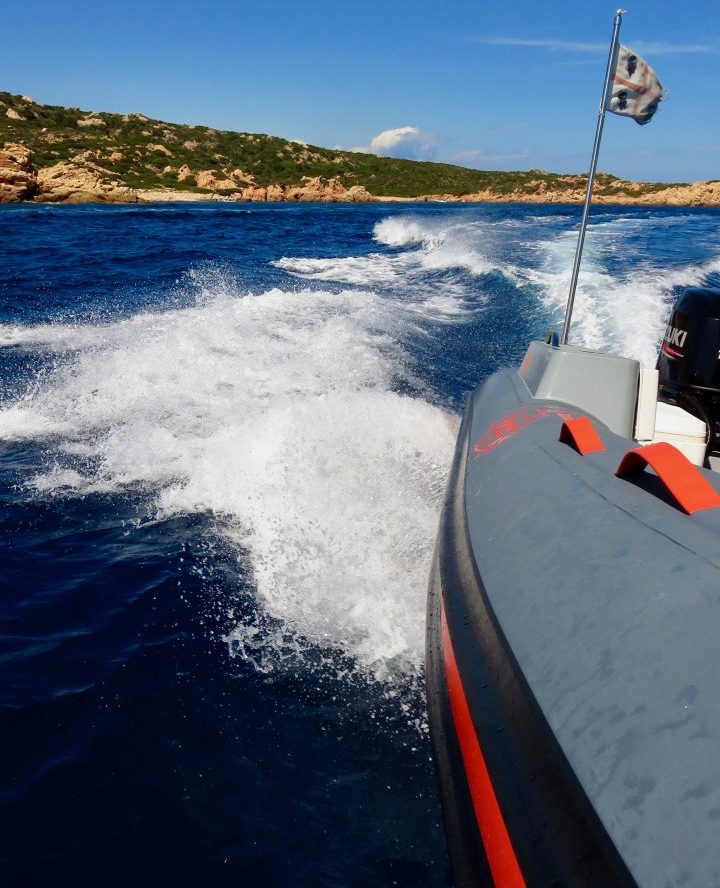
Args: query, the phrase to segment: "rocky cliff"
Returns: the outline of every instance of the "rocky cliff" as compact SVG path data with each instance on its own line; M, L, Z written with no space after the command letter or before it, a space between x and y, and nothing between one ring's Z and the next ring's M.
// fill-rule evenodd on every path
M335 202L370 202L375 200L362 185L345 188L337 178L324 180L320 177L304 177L299 184L258 186L252 176L247 176L238 170L234 179L218 179L216 171L198 171L195 175L196 180L203 182L203 192L172 189L134 189L120 184L113 179L111 171L100 165L90 152L82 152L71 159L38 169L32 164L32 152L23 145L6 143L0 153L0 203L27 201L63 203L102 202L128 203L189 200L296 201Z
M31 162L31 151L23 145L11 143L6 143L0 152L0 202L13 202L33 199L37 190L37 173Z

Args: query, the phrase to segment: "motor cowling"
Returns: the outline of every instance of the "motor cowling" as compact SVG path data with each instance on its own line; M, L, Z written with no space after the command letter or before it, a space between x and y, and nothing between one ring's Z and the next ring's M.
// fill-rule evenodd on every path
M674 306L660 349L657 365L659 373L659 399L674 403L706 422L709 432L709 449L715 450L720 438L720 290L708 288L689 288L679 297Z

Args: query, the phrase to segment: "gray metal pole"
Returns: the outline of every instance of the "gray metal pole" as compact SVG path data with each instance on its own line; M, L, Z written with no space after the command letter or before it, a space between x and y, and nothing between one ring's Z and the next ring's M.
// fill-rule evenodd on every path
M615 59L621 22L624 11L618 9L615 16L611 44L600 107L583 210L570 285L569 295L561 340L561 344L567 344L573 309L587 224L603 129L608 92L614 75Z

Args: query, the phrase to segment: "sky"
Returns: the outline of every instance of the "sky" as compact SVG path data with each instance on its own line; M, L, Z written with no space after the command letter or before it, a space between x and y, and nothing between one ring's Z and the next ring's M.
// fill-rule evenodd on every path
M291 0L203 0L86 2L34 0L31 17L23 4L5 4L0 35L0 90L29 95L39 102L114 112L138 112L164 120L276 135L312 144L456 163L483 169L535 169L574 174L588 169L615 7L599 0L505 0L498 2L455 0ZM720 178L720 0L629 0L620 39L646 59L669 91L653 121L642 127L629 119L608 115L599 163L600 170L645 181L690 181Z

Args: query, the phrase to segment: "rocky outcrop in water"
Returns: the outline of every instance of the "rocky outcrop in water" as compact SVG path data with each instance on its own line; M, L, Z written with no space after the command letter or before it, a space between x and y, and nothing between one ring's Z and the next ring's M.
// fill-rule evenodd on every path
M149 189L136 191L137 198L143 202L185 200L199 201L208 200L222 200L261 202L317 202L360 203L377 202L381 198L374 197L362 186L353 186L347 189L336 179L324 180L320 177L306 177L297 185L277 185L259 186L251 183L239 189L238 185L243 182L253 182L253 177L243 173L242 170L234 170L229 179L217 179L215 171L201 171L194 175L189 169L180 169L178 178L183 181L193 175L199 187L222 190L223 194L186 191L180 192L168 189Z
M23 145L12 143L6 143L0 151L0 203L30 200L35 196L37 189L37 183L36 172L32 164L32 152Z
M133 190L120 185L111 178L111 174L94 162L88 152L82 153L70 161L65 161L38 170L33 165L31 151L21 144L6 143L0 151L0 203L27 201L76 203L81 202L137 202L138 198Z
M320 177L304 177L298 185L277 185L263 186L251 185L240 190L233 198L239 200L276 202L280 201L293 202L323 202L362 203L375 202L381 199L370 194L364 186L352 186L346 189L338 179L334 178L324 180Z
M218 178L217 171L207 170L198 172L196 176L196 182L198 187L213 191L220 190L237 189L237 183L231 178Z
M40 169L37 173L37 188L35 199L39 201L71 203L98 202L112 202L133 203L139 201L134 190L120 185L111 179L111 173L94 162L87 156L79 155L72 160L60 162L52 166Z

